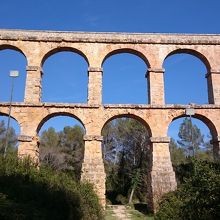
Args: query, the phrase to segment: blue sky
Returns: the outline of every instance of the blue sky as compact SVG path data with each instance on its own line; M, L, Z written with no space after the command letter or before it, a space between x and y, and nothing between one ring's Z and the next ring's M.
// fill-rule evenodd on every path
M217 0L166 0L113 0L109 1L101 0L82 0L78 1L70 0L57 1L51 0L8 0L6 1L1 1L1 13L0 28L27 29L36 29L82 31L97 31L136 32L162 32L211 33L219 33L218 27L219 25L219 1Z
M46 0L7 0L0 3L1 12L0 15L0 29L7 29L57 30L66 31L120 32L167 33L220 33L219 23L220 19L220 1L216 0L165 0L113 0L109 1L99 0L83 0L79 1L69 0L58 1ZM87 87L87 67L85 61L79 56L75 54L61 53L48 58L43 67L44 72L43 85L43 101L54 102L86 102ZM147 103L147 91L145 75L147 68L142 60L130 54L125 54L121 55L116 55L107 59L103 66L104 71L103 86L103 103ZM203 104L207 103L207 97L205 75L206 72L205 67L198 59L189 55L176 55L168 58L164 63L165 73L165 81L166 103L179 103L186 104L190 102ZM24 95L25 71L26 62L23 56L12 51L1 51L0 56L0 101L5 101L9 100L10 81L8 74L9 70L17 68L20 72L20 77L16 79L14 101L22 101ZM62 122L52 122L43 128L53 125L59 130L62 126L72 124L66 119ZM170 126L170 136L177 131L179 125L176 121L177 125ZM65 86L59 90L54 90L60 82ZM203 132L207 133L207 129L203 128ZM131 90L131 82L134 89ZM194 86L196 82L197 87Z

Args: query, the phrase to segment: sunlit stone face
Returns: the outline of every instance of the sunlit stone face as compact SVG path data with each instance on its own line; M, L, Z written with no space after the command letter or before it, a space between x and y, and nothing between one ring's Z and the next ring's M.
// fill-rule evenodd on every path
M20 142L18 153L23 157L28 155L38 162L39 151L38 147L39 143L38 133L43 123L53 116L65 115L76 118L81 122L85 129L85 146L84 161L82 167L82 179L92 182L103 206L105 205L105 172L102 157L101 147L102 141L101 131L105 124L111 119L123 116L131 117L140 121L148 128L151 134L152 158L151 186L152 198L152 208L156 208L157 200L166 192L175 189L176 185L175 176L170 159L169 146L169 139L167 135L169 125L175 119L185 115L185 109L190 108L194 111L193 117L197 118L204 122L210 129L214 143L216 158L219 160L220 107L220 35L205 35L139 34L82 33L34 31L18 31L0 30L0 48L14 49L23 53L27 60L25 94L24 102L13 103L11 115L21 127ZM43 69L42 67L47 58L57 51L73 51L83 56L88 64L88 92L87 103L82 104L64 103L41 103ZM148 69L145 80L148 85L148 96L149 104L130 104L124 105L120 104L102 105L102 78L104 73L103 64L109 56L122 52L136 54L145 62ZM163 63L167 56L175 51L193 54L201 59L207 68L208 97L210 105L198 105L194 104L188 105L165 105L164 92L164 74ZM0 103L0 113L4 115L8 114L9 103Z

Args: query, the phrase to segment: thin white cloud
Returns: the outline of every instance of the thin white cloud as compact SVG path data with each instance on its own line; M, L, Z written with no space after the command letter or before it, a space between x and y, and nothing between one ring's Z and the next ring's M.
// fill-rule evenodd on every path
M178 64L183 62L183 61L187 60L187 56L183 55L179 56L175 56L175 59L174 57L170 58L173 59L169 61L165 61L165 66L170 66L168 67L174 66Z
M87 24L88 25L91 27L97 27L98 23L100 19L99 16L90 14L84 14L84 20Z

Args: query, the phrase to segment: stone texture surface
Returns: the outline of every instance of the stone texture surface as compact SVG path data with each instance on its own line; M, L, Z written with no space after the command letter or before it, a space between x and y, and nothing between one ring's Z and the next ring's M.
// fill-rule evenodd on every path
M175 189L176 185L175 176L170 159L170 155L168 146L169 142L167 135L169 124L177 118L185 116L185 109L190 107L195 109L195 117L204 122L209 128L212 135L215 158L219 160L220 112L220 35L153 34L98 33L62 32L34 31L0 30L0 49L14 49L21 52L27 58L27 72L24 102L12 104L12 116L21 127L19 151L19 155L24 156L29 155L38 163L39 148L38 132L43 124L52 117L62 115L73 117L79 120L86 130L85 140L85 153L82 168L82 179L93 183L102 204L105 205L105 173L101 149L102 139L101 135L102 129L107 122L114 118L125 116L136 119L145 125L151 133L152 156L151 185L152 208L156 208L158 200L163 193ZM85 104L41 103L42 74L43 75L42 65L49 56L60 51L70 51L75 52L83 56L88 64L88 102ZM145 105L102 105L102 76L104 72L102 68L103 62L110 56L122 52L133 53L143 59L148 67L147 77L150 103ZM209 105L164 105L164 99L163 62L169 55L180 52L189 53L201 59L207 67L207 77L209 100ZM0 114L8 115L9 103L0 103Z

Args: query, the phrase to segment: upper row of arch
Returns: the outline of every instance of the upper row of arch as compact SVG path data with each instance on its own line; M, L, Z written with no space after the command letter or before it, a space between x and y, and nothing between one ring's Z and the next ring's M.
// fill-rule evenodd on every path
M144 53L136 49L125 47L127 48L122 48L114 49L111 51L104 54L101 64L101 66L102 66L106 59L111 56L117 54L124 53L128 53L133 54L139 57L144 61L148 68L151 68L152 66L150 62ZM195 49L189 48L178 48L180 49L175 49L171 51L170 51L165 55L164 60L170 56L175 54L184 53L192 55L196 57L202 61L206 67L207 71L211 69L211 65L210 62L206 56L200 52ZM55 48L50 50L45 53L42 57L40 65L43 66L44 62L51 56L56 53L68 51L76 53L80 55L84 58L88 65L89 67L90 65L89 59L85 53L78 49L71 47L57 47ZM19 52L24 55L27 60L27 56L23 50L16 46L7 44L3 44L5 45L0 45L0 50L9 49L11 49Z

